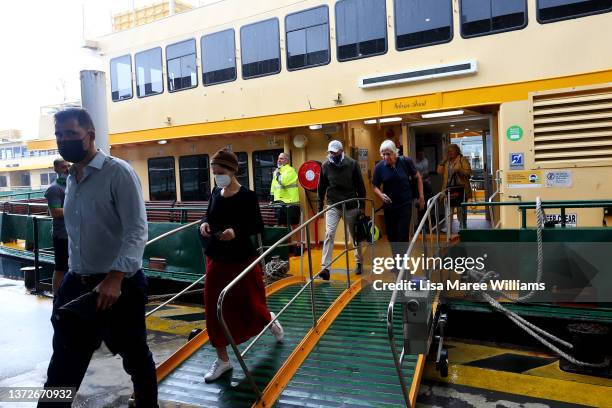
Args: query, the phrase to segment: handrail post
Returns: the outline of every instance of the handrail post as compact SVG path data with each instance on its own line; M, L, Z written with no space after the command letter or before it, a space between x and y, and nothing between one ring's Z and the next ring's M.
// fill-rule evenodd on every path
M450 190L446 188L446 204L444 208L444 212L446 215L446 243L450 242L450 239L451 231L453 228L453 211L450 205Z
M566 207L561 207L560 210L561 223L561 227L564 228L566 227L566 217L565 219L566 213Z
M257 396L257 400L261 399L261 392L257 386L252 375L248 369L244 360L241 355L239 350L235 342L223 317L222 312L222 306L225 294L227 293L225 289L221 293L219 299L218 298L217 316L225 335L231 346L247 379L251 386L251 387Z
M259 253L260 257L262 255L264 251L263 246L263 242L261 233L258 233L257 236L258 245ZM265 271L266 265L265 256L261 261L262 272L265 277L266 269Z
M308 256L308 265L310 281L309 285L310 285L311 302L311 306L313 323L313 328L316 328L317 321L315 300L313 279L312 262L311 248L310 237L310 229L308 224L306 231L306 241Z
M346 204L342 204L342 215L344 230L345 252L346 272L347 282L347 286L349 289L351 284L350 281L349 261L348 248L349 250L348 243L348 226L346 208ZM355 244L358 245L358 243Z
M34 272L35 282L34 291L38 293L39 291L39 278L40 280L39 271L40 264L39 259L39 253L38 230L38 220L36 216L33 219L34 248L33 247L34 255Z

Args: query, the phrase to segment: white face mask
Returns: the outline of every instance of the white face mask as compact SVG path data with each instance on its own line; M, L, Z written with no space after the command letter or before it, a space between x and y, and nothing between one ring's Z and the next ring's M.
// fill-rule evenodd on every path
M229 175L223 174L217 174L219 175L214 175L216 184L221 188L223 188L228 187L231 183L231 178Z

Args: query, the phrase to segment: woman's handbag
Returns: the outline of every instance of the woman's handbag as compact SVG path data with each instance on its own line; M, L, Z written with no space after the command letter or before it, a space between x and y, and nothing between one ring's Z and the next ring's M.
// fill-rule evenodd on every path
M456 173L453 173L447 185L448 195L450 199L449 203L450 207L459 207L461 203L465 202L465 187L457 182Z

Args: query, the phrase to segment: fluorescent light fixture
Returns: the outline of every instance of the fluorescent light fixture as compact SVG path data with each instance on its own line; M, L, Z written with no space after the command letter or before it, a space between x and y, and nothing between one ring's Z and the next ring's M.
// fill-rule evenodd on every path
M374 119L366 120L365 119L364 124L370 125L380 123L388 123L401 121L403 119L400 117L387 117L389 118Z
M451 128L457 126L454 124L450 124L450 126Z
M465 131L469 131L469 128L465 128Z
M403 119L400 117L389 117L387 118L383 118L379 119L379 122L382 123L387 123L400 121Z
M440 117L453 116L462 115L464 114L464 110L454 110L452 111L438 112L423 114L421 116L426 119L429 118L436 118Z
M313 124L315 125L310 125L309 128L311 130L318 130L322 129L323 126L320 124Z
M159 139L158 144L163 145L167 144L167 140L160 140Z

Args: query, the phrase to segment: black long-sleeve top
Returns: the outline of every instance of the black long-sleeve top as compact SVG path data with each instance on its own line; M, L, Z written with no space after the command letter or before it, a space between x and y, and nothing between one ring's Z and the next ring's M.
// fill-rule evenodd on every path
M236 237L229 241L221 241L215 237L210 237L204 254L214 260L225 261L236 261L248 259L257 254L256 249L251 240L251 236L263 232L263 222L256 193L242 186L238 192L230 197L223 197L218 187L213 190L206 214L202 221L209 223L212 234L221 233L228 228L233 228Z

